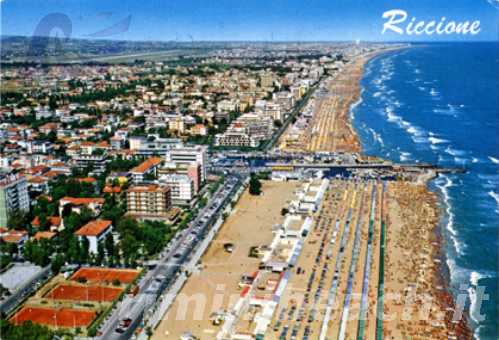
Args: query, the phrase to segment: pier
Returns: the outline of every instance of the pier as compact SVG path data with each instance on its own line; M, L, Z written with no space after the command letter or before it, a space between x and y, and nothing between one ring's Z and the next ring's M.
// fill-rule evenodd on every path
M466 168L453 168L447 167L443 168L435 165L422 163L406 164L400 164L388 162L380 163L292 163L272 162L268 162L266 166L276 170L288 170L293 171L299 169L360 169L385 170L404 172L411 172L425 170L431 170L437 173L466 173Z

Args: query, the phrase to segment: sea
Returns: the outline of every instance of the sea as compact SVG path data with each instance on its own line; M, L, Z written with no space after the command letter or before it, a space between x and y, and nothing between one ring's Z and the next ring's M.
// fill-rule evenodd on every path
M361 85L361 95L359 101L352 106L350 113L366 154L383 157L398 162L414 163L418 162L431 163L446 167L464 168L467 173L441 175L431 182L430 189L439 194L442 214L441 225L450 289L455 298L466 297L466 310L476 339L499 339L498 313L499 187L499 168L498 43L442 43L416 44L409 48L383 54L371 59L366 65Z

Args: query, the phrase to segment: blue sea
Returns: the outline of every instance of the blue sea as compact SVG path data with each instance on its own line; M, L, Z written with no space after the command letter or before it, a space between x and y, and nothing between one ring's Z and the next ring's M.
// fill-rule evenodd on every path
M450 287L454 296L465 294L467 301L466 306L476 339L499 339L498 315L499 181L498 47L498 43L441 43L437 44L414 45L410 48L384 54L373 59L366 65L360 101L352 107L351 114L366 154L384 157L399 162L431 162L442 166L463 167L468 170L466 174L441 175L432 182L431 189L438 193L441 199L442 214L441 229L444 239L444 249L450 276Z

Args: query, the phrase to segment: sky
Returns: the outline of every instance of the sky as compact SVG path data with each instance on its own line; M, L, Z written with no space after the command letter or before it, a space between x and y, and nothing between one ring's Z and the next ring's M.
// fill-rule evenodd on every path
M269 0L74 0L1 0L1 35L48 35L69 36L73 38L100 38L120 40L199 41L203 40L230 41L341 41L345 40L378 41L402 41L421 40L428 41L451 40L498 40L499 0ZM413 17L418 21L439 20L443 17L457 22L480 20L481 32L476 35L428 35L416 36L391 32L381 33L386 19L381 18L384 11L400 8L408 13L407 23Z

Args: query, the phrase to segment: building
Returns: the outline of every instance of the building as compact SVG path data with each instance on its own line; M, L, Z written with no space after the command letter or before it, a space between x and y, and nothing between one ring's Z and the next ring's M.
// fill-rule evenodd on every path
M0 178L0 226L6 226L11 215L14 211L29 212L30 202L28 191L27 181L25 177L21 175L10 174Z
M171 192L170 187L153 184L148 185L137 185L130 187L127 191L127 213L138 218L168 219L168 212L171 207Z
M130 146L130 150L134 152L137 155L164 155L172 148L178 147L182 145L182 140L175 138L160 138L156 136L144 137L139 136L137 137L130 137L129 142Z
M175 174L169 174L161 177L160 180L161 183L167 185L171 190L171 200L173 205L191 205L195 197L196 193L193 180L187 175Z
M158 176L168 175L172 174L187 175L193 182L195 193L199 192L202 182L201 173L202 175L201 166L199 163L185 164L181 164L170 162L164 162L161 168L158 168L157 172Z
M75 235L81 240L85 237L89 242L89 252L96 254L98 253L98 244L104 240L108 234L112 232L112 221L108 220L94 220L89 222L75 232Z
M259 143L257 139L250 137L246 132L244 128L238 128L240 129L233 128L229 128L225 133L221 134L217 134L215 137L215 145L218 146L241 147L258 147Z
M225 99L227 100L223 100L217 103L217 110L220 112L230 112L237 111L239 108L238 102L235 100L231 100Z
M130 172L132 180L136 184L144 182L147 178L148 175L156 176L156 171L157 167L161 164L162 160L158 157L151 157L146 160L137 166L131 169Z
M287 91L282 91L273 94L273 101L279 105L284 111L290 111L292 108L295 102L295 100L291 92Z
M247 113L242 115L231 124L225 133L215 135L215 145L220 146L243 147L257 147L262 141L267 140L272 136L273 128L273 119L267 116L255 113Z
M103 205L106 199L102 198L80 198L68 197L64 197L59 200L59 216L63 216L64 207L69 204L71 206L71 210L81 215L81 208L85 207L92 211L96 215L100 214Z
M272 74L270 73L264 73L260 75L260 84L262 88L269 88L274 86L274 78Z
M53 152L54 148L53 144L49 142L43 141L33 141L29 143L27 143L27 153L32 154L49 154Z
M106 165L108 161L106 154L96 155L98 154L76 154L72 156L73 163L76 167L81 170L91 169L91 173L92 172L96 174L100 174L104 173L106 169Z
M265 111L265 115L271 118L275 121L276 120L278 120L282 122L284 119L284 113L282 109L281 111L281 105L277 103L274 103L270 102L266 104Z
M171 130L179 132L181 134L183 134L185 131L185 123L182 117L176 117L168 122L168 126L169 130Z
M252 137L262 141L268 139L272 136L273 128L273 120L269 117L262 116L258 114L252 113L247 113L240 116L236 121L239 124L246 128L248 134Z
M170 149L166 154L165 158L167 162L175 163L177 165L184 165L187 167L192 165L199 164L201 171L201 182L204 183L207 177L206 168L208 163L207 156L207 148L203 146L184 146Z

